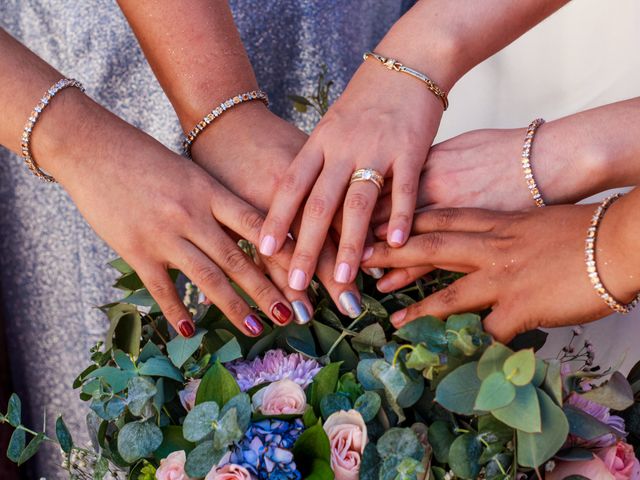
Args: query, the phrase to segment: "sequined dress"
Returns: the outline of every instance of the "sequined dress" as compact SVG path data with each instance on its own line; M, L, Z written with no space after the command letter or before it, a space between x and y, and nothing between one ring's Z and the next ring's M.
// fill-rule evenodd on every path
M89 347L105 334L105 318L95 307L114 299L117 294L111 287L114 276L104 264L115 255L93 232L80 215L69 197L59 186L42 183L30 175L18 157L0 147L0 306L7 331L14 386L26 402L26 410L31 420L40 424L44 407L52 420L57 413L63 413L74 431L83 431L86 410L70 387L74 377L87 361ZM0 0L0 25L64 74L82 80L92 98L178 152L180 130L174 112L152 73L124 17L113 0L70 2L59 0ZM329 74L340 92L358 65L363 51L371 49L408 6L401 0L231 0L232 8L262 88L269 92L275 112L303 127L313 119L294 112L286 96L291 93L312 92L321 64L330 65ZM26 478L64 478L55 465L60 462L57 452L40 455Z

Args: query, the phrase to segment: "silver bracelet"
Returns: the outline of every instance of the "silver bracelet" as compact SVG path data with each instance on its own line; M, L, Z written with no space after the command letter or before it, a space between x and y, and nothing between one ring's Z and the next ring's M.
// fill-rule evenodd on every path
M255 90L237 95L223 102L204 117L190 132L183 134L183 138L182 145L184 154L187 158L191 158L191 148L198 135L208 126L212 123L226 111L242 103L253 101L262 101L267 107L269 104L268 94L261 90Z
M596 251L596 243L598 230L602 220L606 212L611 205L623 195L618 193L606 198L598 207L592 218L585 242L585 257L588 276L595 290L602 300L613 310L619 313L626 314L630 312L640 301L640 293L628 304L624 304L617 301L604 286L600 278L597 270Z
M531 195L537 207L542 207L546 206L534 177L531 162L531 150L533 141L538 127L545 123L545 120L541 118L537 118L528 126L522 151L521 160L524 175Z
M30 171L37 177L47 182L56 183L55 178L43 172L39 167L32 155L30 145L31 135L34 127L41 114L48 105L53 97L62 90L71 87L77 88L84 93L85 90L81 83L74 79L65 78L60 80L50 87L45 93L38 104L34 107L24 128L21 139L22 155L25 162Z

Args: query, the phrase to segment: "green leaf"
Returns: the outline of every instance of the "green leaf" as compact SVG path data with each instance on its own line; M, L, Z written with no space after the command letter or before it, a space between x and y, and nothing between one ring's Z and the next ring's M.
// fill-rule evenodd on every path
M120 369L127 371L135 371L136 367L129 355L121 350L115 350L113 353L113 357L116 364Z
M131 273L134 271L132 267L130 267L122 258L118 258L109 262L108 263L108 264L122 274L126 274Z
M512 350L500 343L495 342L487 348L481 357L478 363L478 375L481 380L483 380L491 374L495 372L502 372L502 369L505 362L514 352Z
M485 411L490 411L507 406L515 399L516 393L516 387L506 379L505 375L501 372L494 372L483 380L477 397L475 401L474 410Z
M248 394L244 393L240 393L229 400L221 410L220 413L220 418L224 418L228 411L235 408L237 417L237 421L239 428L243 432L247 430L250 424L252 411L251 400Z
M61 415L56 419L56 437L59 443L61 448L65 453L69 454L73 447L73 442L72 437Z
M405 373L399 363L395 367L381 359L373 364L372 369L374 374L382 383L387 394L387 398L390 398L396 401L399 407L403 408L407 408L415 404L420 398L424 390L424 379L421 377L413 378Z
M153 453L162 444L163 436L161 429L151 420L147 421L135 422L128 423L119 431L117 439L117 449L120 456L128 463L132 463L140 459L150 457Z
M449 453L449 464L454 473L459 477L463 479L468 479L475 480L479 475L481 467L479 461L482 451L482 445L474 434L467 433L458 437L451 445Z
M309 403L314 409L314 410L318 416L320 413L320 402L323 397L335 392L339 376L340 367L341 363L331 363L322 368L314 378L313 382L309 388L309 396L308 394Z
M183 450L188 454L196 446L191 442L184 439L182 426L170 425L162 428L163 437L163 441L159 448L154 452L154 456L158 461L168 457L172 452Z
M137 375L132 371L125 371L112 366L107 366L96 369L87 376L87 380L93 378L99 378L110 386L114 393L118 393L124 390L127 386L130 379Z
M365 447L361 460L361 465L359 475L359 480L378 480L381 461L381 458L374 443L370 442Z
M547 363L543 360L536 358L536 367L534 376L531 383L537 387L541 386L546 376L547 370Z
M399 428L395 427L386 431L378 441L377 446L378 452L383 459L391 457L397 457L404 458L409 457L421 461L425 453L425 448L420 442L415 432L409 428Z
M452 315L447 318L446 325L446 330L452 330L460 332L465 329L473 333L480 332L483 330L482 327L481 317L479 315L467 313L465 314Z
M10 425L14 427L18 427L21 423L22 411L21 400L17 394L13 393L10 397L8 404L8 408L7 412L6 419Z
M220 407L224 407L226 403L241 392L240 388L231 373L218 361L207 371L203 378L196 395L196 405L206 402L216 402Z
M564 405L563 410L569 423L570 429L570 433L585 440L593 440L607 434L621 435L606 424L598 420L591 415L577 408L570 405Z
M456 438L456 437L452 430L452 425L447 422L441 420L437 420L428 428L428 436L429 444L432 446L434 455L439 463L445 464L449 464L449 452L451 445Z
M569 476L564 478L563 480L591 480L581 475L571 475Z
M386 342L386 336L383 328L379 323L375 323L366 327L352 338L352 343L354 347L357 345L362 349L367 348L381 348Z
M331 452L329 440L320 423L317 424L305 430L296 441L292 449L295 461L305 479L309 471L305 471L311 466L316 459L330 462Z
M158 392L156 385L149 380L143 377L134 377L129 381L127 395L127 405L131 413L135 416L142 416L146 405Z
M346 339L342 339L332 353L330 358L332 362L343 362L345 369L352 370L356 368L358 362L358 358ZM323 324L316 320L312 320L312 325L318 339L321 349L321 351L326 353L340 337L340 333L336 330Z
M118 304L109 309L107 313L110 321L110 326L106 338L105 346L107 350L114 348L129 353L132 357L137 358L140 352L140 340L142 332L141 316L134 305Z
M140 365L139 372L142 375L157 377L165 377L182 383L184 380L182 373L173 365L167 357L152 357Z
M337 393L333 393L323 397L320 402L320 409L322 417L325 421L332 414L339 411L349 411L352 407L351 401L345 395Z
M617 411L623 411L630 407L634 402L634 396L630 385L626 378L619 372L615 372L610 379L599 386L580 395L584 398Z
M143 283L135 271L131 271L133 272L123 274L120 278L118 278L113 286L118 289L126 291L135 291L145 287Z
M554 401L558 405L562 407L563 403L562 376L561 375L561 363L557 360L547 360L547 369L544 381L543 380L542 388Z
M488 443L496 443L503 444L513 439L514 432L512 428L501 422L492 415L488 414L479 417L478 422L478 431Z
M536 368L536 361L533 349L519 351L511 355L505 362L503 366L503 373L510 382L517 386L523 386L529 384L533 379Z
M553 456L562 446L565 442L569 431L569 424L566 417L561 408L557 406L549 396L543 391L536 388L541 414L541 433L529 433L521 431L517 431L517 458L520 465L533 468L541 465Z
M294 102L305 106L312 106L313 104L305 97L298 95L288 95L288 98Z
M333 480L335 476L329 462L325 460L321 459L313 459L311 466L311 470L309 474L305 477L305 480Z
M385 387L380 380L375 376L372 367L380 359L374 358L371 359L364 359L360 361L357 367L357 378L358 380L366 390L381 390Z
M366 390L359 384L355 375L353 372L347 372L340 377L337 387L337 391L346 394L352 402L355 402Z
M37 453L42 443L46 440L46 436L42 433L38 433L27 445L21 453L17 463L19 467L20 466L27 462L30 459Z
M354 409L358 411L362 416L365 423L372 421L378 413L381 407L382 401L380 396L378 393L371 391L367 391L357 399L354 405Z
M227 449L233 442L240 441L244 435L244 431L240 429L238 422L238 414L236 408L231 408L226 412L224 416L220 415L220 419L215 426L214 443L214 449L217 450Z
M156 344L149 340L142 349L139 356L138 361L142 363L153 357L159 356L163 356L163 354Z
M372 315L380 319L386 319L389 315L387 311L382 304L375 299L363 293L362 295L362 303L368 311Z
M448 342L445 330L445 323L435 317L429 316L425 316L417 319L399 329L394 335L413 344L424 343L429 350L438 353L444 352L448 346Z
M439 366L440 364L440 355L429 350L423 344L417 344L407 357L406 367L421 371L430 367Z
M183 435L186 440L192 442L199 442L215 431L215 423L219 419L220 410L218 404L212 401L197 404L187 415L183 424Z
M171 361L177 368L181 368L188 359L198 350L207 331L203 329L199 329L192 338L186 338L182 336L176 336L174 339L167 343L167 349L168 355Z
M477 368L478 362L470 362L459 367L446 376L437 386L435 401L450 411L464 415L472 415L474 412L474 403L480 389L481 383L477 375Z
M222 363L226 363L243 357L241 345L236 337L234 337L226 343L220 348L216 351L214 355L214 359Z
M26 445L26 435L24 430L20 429L16 429L13 433L10 440L7 452L7 458L13 462L17 463Z
M516 396L512 403L505 407L494 410L491 413L499 420L512 428L526 432L532 433L541 431L541 419L540 406L536 392L536 387L528 383L526 386L516 387Z
M213 441L206 441L199 445L188 454L185 466L185 470L188 476L194 478L201 478L206 476L210 471L222 458L226 454L226 450L215 450L213 446Z

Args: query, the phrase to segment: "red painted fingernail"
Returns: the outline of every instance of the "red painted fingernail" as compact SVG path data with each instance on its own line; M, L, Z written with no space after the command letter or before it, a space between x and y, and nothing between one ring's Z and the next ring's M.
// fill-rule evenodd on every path
M292 313L291 309L288 308L284 303L278 302L272 307L271 312L272 315L277 322L283 325L287 323L291 317Z
M253 314L249 314L244 320L244 325L253 335L257 336L261 334L264 328L259 318Z
M192 322L188 320L183 320L178 323L178 328L182 336L189 338L193 336L195 332L195 330L194 326Z

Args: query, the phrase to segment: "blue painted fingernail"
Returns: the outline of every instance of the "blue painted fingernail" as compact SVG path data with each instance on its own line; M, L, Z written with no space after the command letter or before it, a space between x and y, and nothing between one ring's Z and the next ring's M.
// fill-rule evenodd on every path
M374 278L375 279L379 279L383 277L384 275L384 269L375 267L373 268L368 268L370 276Z
M311 320L311 316L304 302L300 301L293 301L292 304L293 309L296 323L300 325L305 325Z
M339 302L342 307L347 313L350 318L357 318L362 312L362 307L359 301L354 293L350 292L343 292L339 297Z

